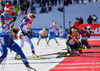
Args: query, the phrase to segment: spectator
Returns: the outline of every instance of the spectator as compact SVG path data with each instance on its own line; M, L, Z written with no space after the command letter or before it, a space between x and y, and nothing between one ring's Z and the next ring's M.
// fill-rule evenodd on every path
M59 37L62 38L63 38L64 34L65 31L63 29L61 25L59 29L60 34Z
M60 6L60 1L62 0L59 0L59 4Z
M27 7L28 9L30 5L30 1L27 1Z
M46 7L44 5L41 9L40 13L47 13L48 12Z
M68 6L68 1L66 0L64 0L64 5L67 6Z
M52 4L49 4L49 11L53 10L52 9Z
M63 12L63 7L59 6L58 11Z
M51 4L54 5L54 0L51 0Z
M20 4L21 7L22 5L24 0L19 0Z
M5 6L5 1L1 1L2 8L3 7Z
M23 3L24 8L25 12L26 15L27 13L27 8L28 10L27 5L27 0L25 0Z
M78 24L83 24L83 18L82 17L78 18L76 16L76 20L78 21Z
M57 5L57 0L54 0L54 5Z
M18 15L20 14L20 9L19 5L20 4L14 6L14 8L15 14Z
M14 6L17 5L17 0L14 0L13 3Z
M46 0L47 5L49 6L49 0Z
M36 3L32 3L34 4L31 6L31 13L36 13Z
M22 3L21 10L21 14L23 15L24 14L24 10L25 10L23 5Z
M93 18L90 16L92 15L90 15L87 20L88 24L92 24Z
M97 23L97 19L98 19L94 13L93 15L93 19L94 23Z
M37 7L40 7L40 0L37 0Z

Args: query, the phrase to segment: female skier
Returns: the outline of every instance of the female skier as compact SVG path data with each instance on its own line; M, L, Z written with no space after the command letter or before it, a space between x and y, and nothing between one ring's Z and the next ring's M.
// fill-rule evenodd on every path
M24 41L25 41L30 44L31 49L33 57L37 57L36 56L33 43L32 42L29 37L32 33L30 30L31 30L30 27L31 29L30 25L31 27L32 22L36 17L31 13L29 13L28 16L28 18L23 18L25 19L21 22L20 27L20 29L18 33L18 37L20 37L21 41L21 48L25 47L24 46ZM17 57L17 53L15 57L16 59Z
M37 45L39 45L39 43L42 38L42 36L45 40L47 44L47 39L46 38L47 32L45 28L44 28L40 31L39 32L39 41L38 39Z

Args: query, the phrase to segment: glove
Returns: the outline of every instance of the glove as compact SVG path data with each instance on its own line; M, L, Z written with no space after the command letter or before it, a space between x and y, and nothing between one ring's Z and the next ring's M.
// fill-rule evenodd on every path
M16 21L16 17L17 16L13 17L12 21L14 21L12 22Z
M29 31L28 34L31 35L32 35L32 31Z
M24 35L28 35L29 34L22 31L23 36Z

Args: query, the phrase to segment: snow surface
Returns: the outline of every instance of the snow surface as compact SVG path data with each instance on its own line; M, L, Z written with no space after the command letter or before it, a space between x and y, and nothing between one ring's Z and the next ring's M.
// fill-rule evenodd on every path
M38 46L36 45L38 40L36 39L38 38L34 38L32 39L31 39L34 45L35 49L37 55L43 57L49 58L51 59L36 60L28 60L30 64L30 66L31 66L37 70L38 71L48 71L61 61L63 58L56 58L57 55L50 55L44 56L44 55L53 53L62 52L63 51L62 48L63 50L66 46L65 45L65 39L61 39L57 38L58 41L60 45L59 47L54 40L51 40L50 42L50 46L46 46L46 43L44 39L43 38L40 42L40 45ZM27 71L26 67L24 65L21 60L12 60L10 59L14 59L16 53L14 52L11 53L9 50L6 63L5 68L5 70L3 71ZM25 54L27 58L31 58L32 56L31 50L29 44L27 43L25 43L25 45L23 49L23 51ZM20 46L20 44L19 40L14 40L19 44Z
M57 55L52 55L44 56L42 55L49 54L58 52L62 52L65 47L66 47L65 43L65 39L61 39L57 38L57 39L60 44L60 46L57 45L54 40L51 40L50 42L50 46L46 46L46 43L44 39L43 38L40 42L40 45L38 46L36 45L38 40L37 38L32 38L34 39L31 39L34 45L36 52L36 54L42 57L46 57L51 59L35 60L28 60L30 64L30 66L31 66L37 70L38 71L48 71L52 68L62 60L64 59L62 58L56 58ZM65 13L66 11L65 15L66 19L65 20L66 25L65 25L67 29L69 27L68 22L70 21L72 22L71 25L76 21L75 18L77 17L81 17L79 16L83 17L84 21L84 23L87 23L87 21L86 21L89 15L93 15L93 14L97 15L98 19L98 21L96 22L100 23L100 2L91 2L93 3L77 4L70 5L67 7L65 7ZM58 11L57 12L57 8L60 6L53 6L53 10L51 12L42 14L39 13L40 8L37 8L37 14L35 14L36 18L33 22L32 27L33 28L42 28L46 26L48 29L51 24L52 19L57 22L57 27L59 28L60 25L63 25L63 13L62 13ZM5 70L3 71L27 71L26 67L24 65L21 60L10 60L13 59L15 56L15 52L12 52L12 54L9 50L6 63L5 68ZM23 51L25 54L27 58L33 57L32 56L32 55L29 44L25 43L25 45L23 49ZM14 24L18 27L20 23L20 22L25 15L20 15L17 17L16 24ZM19 46L20 44L19 39L14 41L18 43ZM94 38L95 40L95 37Z

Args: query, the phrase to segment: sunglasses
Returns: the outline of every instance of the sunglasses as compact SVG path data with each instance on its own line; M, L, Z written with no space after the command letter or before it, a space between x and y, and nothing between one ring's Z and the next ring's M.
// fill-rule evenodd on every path
M29 16L32 18L37 18L33 15Z

